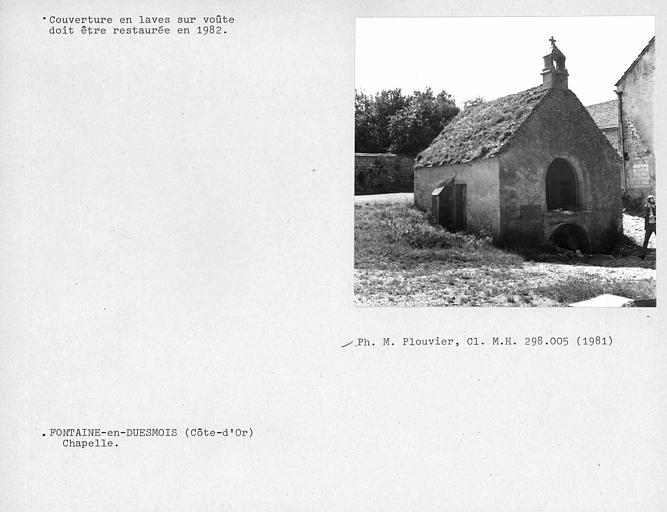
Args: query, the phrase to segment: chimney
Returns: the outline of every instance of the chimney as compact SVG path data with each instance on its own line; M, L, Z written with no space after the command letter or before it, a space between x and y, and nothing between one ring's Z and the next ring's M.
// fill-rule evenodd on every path
M543 85L556 89L568 89L568 72L565 66L566 57L558 48L555 43L556 41L552 36L549 40L551 44L551 49L550 53L544 56L544 68L542 72L543 80Z

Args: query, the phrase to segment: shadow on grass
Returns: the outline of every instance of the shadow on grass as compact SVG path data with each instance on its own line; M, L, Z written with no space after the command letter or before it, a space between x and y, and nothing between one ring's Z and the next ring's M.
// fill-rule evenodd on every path
M571 265L589 265L607 267L624 267L647 268L655 269L655 259L656 253L655 249L648 249L646 257L641 260L642 246L637 244L634 240L624 234L609 254L602 253L586 255L578 255L572 251L543 247L517 246L506 245L502 247L519 255L526 261L531 261Z

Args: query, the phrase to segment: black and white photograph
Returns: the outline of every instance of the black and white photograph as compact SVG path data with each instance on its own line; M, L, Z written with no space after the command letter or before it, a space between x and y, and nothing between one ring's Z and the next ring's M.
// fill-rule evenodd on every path
M601 0L475 0L289 0L174 1L0 0L0 512L667 512L667 329L664 245L657 240L657 203L666 193L657 168L667 158L665 109L667 2Z
M649 16L585 17L563 18L357 18L355 48L355 304L361 306L504 306L643 307L656 305L656 168L653 127L655 53L654 18Z

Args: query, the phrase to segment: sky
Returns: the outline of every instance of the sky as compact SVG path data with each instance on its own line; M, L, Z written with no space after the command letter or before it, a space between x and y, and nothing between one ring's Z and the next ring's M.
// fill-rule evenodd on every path
M453 95L459 107L464 101L479 96L489 100L524 90L542 83L543 56L550 52L549 38L553 36L559 49L565 54L569 78L569 87L586 106L615 98L615 84L655 33L653 16L582 16L578 17L520 17L360 18L356 19L355 60L355 88L371 93L386 89L401 88L405 94L431 86L435 94L444 90Z

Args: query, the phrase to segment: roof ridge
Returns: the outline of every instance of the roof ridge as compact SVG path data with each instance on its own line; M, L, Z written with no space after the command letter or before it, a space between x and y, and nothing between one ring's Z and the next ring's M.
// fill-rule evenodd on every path
M516 134L530 117L532 113L553 89L542 84L519 92L511 94L465 109L449 122L427 148L418 155L415 162L415 167L430 167L448 164L464 163L469 161L494 157L507 150L515 139Z
M549 89L543 84L539 84L541 85L536 86L520 91L496 98L492 100L486 101L473 106L474 107L469 107L471 110L479 107L483 105L492 103L497 102L501 100L505 100L508 98L525 93L530 91L535 90L542 88ZM462 113L465 109L461 111Z
M617 99L612 99L605 101L596 103L589 105L586 106L587 109L593 107L605 104L617 102Z

